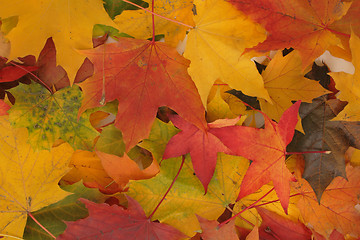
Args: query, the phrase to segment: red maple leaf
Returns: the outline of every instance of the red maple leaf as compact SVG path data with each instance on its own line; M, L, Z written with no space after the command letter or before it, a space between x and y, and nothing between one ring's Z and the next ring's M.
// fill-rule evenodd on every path
M9 82L14 81L29 73L30 72L34 71L39 68L35 66L28 66L22 65L15 63L12 66L10 62L9 64L8 64L1 66L3 64L0 64L0 82Z
M319 0L315 1L301 0L295 0L291 1L281 0L274 1L270 0L230 0L230 2L247 15L264 26L268 33L267 39L252 49L265 52L270 50L287 48L292 47L299 50L301 54L304 68L311 63L327 49L331 46L337 45L340 41L336 36L349 38L349 32L344 33L347 29L342 29L341 33L331 28L332 24L346 14L348 4L344 4L342 0Z
M219 128L219 127L235 125L239 119L237 118L229 120L229 119L209 123L206 131L201 130L194 125L184 120L179 115L170 115L170 119L176 127L182 130L181 132L171 138L166 147L163 157L164 159L181 156L190 153L191 158L195 173L203 185L206 193L207 187L214 173L216 165L218 152L223 152L229 154L232 152L215 136L208 131L213 128Z
M89 108L101 106L101 102L108 102L117 99L119 103L115 124L123 133L124 141L128 149L138 143L138 141L147 137L149 133L159 106L168 106L174 110L185 119L191 122L201 129L206 129L205 111L196 88L187 72L189 61L178 54L176 50L162 43L136 39L122 38L116 43L105 45L84 52L94 65L94 73L93 77L80 84L84 92L84 97L80 113Z
M186 236L178 230L170 226L161 223L153 222L147 218L142 208L139 203L127 195L128 207L126 210L117 205L97 204L85 199L81 199L89 211L89 217L72 222L67 222L67 228L64 233L56 239L92 239L123 240L148 239L161 240L165 239L170 240L176 240L185 238Z
M238 198L239 199L249 194L254 192L262 186L272 180L274 185L275 190L280 200L282 206L286 213L288 208L290 189L290 180L295 180L293 176L285 165L286 147L291 141L294 134L294 130L298 120L297 116L299 107L301 102L299 100L283 113L283 114L278 124L264 114L265 124L265 128L263 129L241 126L232 126L219 129L211 129L211 133L217 137L234 153L253 161L250 166L241 184L241 189Z

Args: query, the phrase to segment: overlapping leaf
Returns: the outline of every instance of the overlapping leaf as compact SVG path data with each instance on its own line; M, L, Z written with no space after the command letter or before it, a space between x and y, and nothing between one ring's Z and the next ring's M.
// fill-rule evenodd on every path
M136 38L143 39L151 38L153 33L152 24L152 14L140 9L136 11L131 10L123 12L114 19L115 22L122 31ZM193 24L192 12L193 4L193 0L178 0L172 1L162 0L154 1L154 12L160 15L180 22L192 26ZM189 27L184 26L170 21L166 19L155 16L155 35L164 34L166 42L175 47L178 44L179 40L183 40ZM145 0L144 2L148 3L148 6L151 6L151 0ZM148 8L149 10L153 8Z
M321 200L319 205L317 197L312 190L309 184L304 179L300 179L299 184L300 184L299 193L301 194L301 198L298 203L302 216L306 224L311 226L315 231L326 237L330 236L334 229L345 235L349 234L356 237L360 237L360 230L358 224L360 220L360 216L359 211L355 208L359 205L358 197L360 193L360 171L359 167L346 166L347 180L340 177L335 178L333 182L329 185L323 193Z
M201 217L202 216L197 216L197 217L202 229L201 237L205 240L220 240L224 239L231 240L237 240L239 239L236 233L234 221L232 221L220 228L218 228L219 223L216 221L211 221Z
M61 200L69 194L59 188L58 183L61 177L65 174L68 169L68 162L72 153L71 147L67 144L63 144L49 151L44 151L34 152L27 141L28 134L25 128L12 129L6 115L0 118L0 183L0 233L18 237L22 237L26 222L27 214L30 212L36 211L46 206Z
M146 40L142 40L122 38L116 43L101 46L93 50L84 52L94 64L95 69L95 73L93 77L80 84L85 95L80 112L86 109L101 106L100 102L104 99L104 102L112 101L118 98L119 102L118 113L116 117L115 124L123 133L123 137L127 150L149 135L158 107L163 106L168 106L174 110L185 119L191 122L203 130L206 126L204 115L204 109L202 105L196 88L186 71L189 62L177 53L176 50L162 43L152 42Z
M305 135L301 134L296 134L293 141L289 146L289 151L303 152L306 151L331 151L326 153L304 153L305 163L305 169L303 173L303 178L307 180L314 190L319 201L320 201L323 192L333 179L338 176L346 178L345 169L345 153L350 146L360 149L360 140L358 136L360 131L360 122L332 121L328 121L335 117L344 107L347 104L336 99L326 100L326 96L314 99L312 103L302 103L299 111L305 133Z
M350 44L352 55L352 62L355 67L355 72L353 75L348 73L340 72L329 73L334 79L336 84L336 88L341 91L338 98L343 101L347 101L348 105L332 120L355 121L360 121L360 108L359 104L360 100L360 56L359 52L360 48L360 40L358 36L353 33L350 40Z
M220 154L217 161L217 167L212 180L208 186L208 191L205 196L203 187L194 174L190 159L188 157L178 177L166 198L155 213L152 219L156 219L175 227L189 236L193 236L197 230L201 229L195 214L199 215L211 220L215 220L222 214L224 210L230 203L234 203L239 190L240 183L248 166L248 161L240 157L226 155ZM180 158L175 158L162 161L160 172L156 177L148 180L131 181L129 185L129 195L137 200L142 206L147 215L151 213L169 187L180 167Z
M159 240L163 239L176 240L180 240L186 236L176 229L167 225L149 221L140 205L136 201L129 197L128 198L128 207L125 211L122 207L115 205L110 206L105 204L96 204L84 199L82 199L89 211L89 217L72 223L68 223L68 226L64 234L60 235L58 239L94 238L100 238L126 240L149 239L155 239Z
M76 149L91 149L93 145L93 141L97 134L95 130L90 124L89 120L82 115L78 121L77 116L77 112L81 104L82 94L78 86L64 88L52 94L45 88L39 84L33 83L29 85L21 84L17 87L10 90L12 94L16 97L16 102L9 112L9 118L13 126L18 127L26 127L29 131L29 141L33 148L38 149L50 149L53 143L60 138L70 143Z
M258 129L250 127L237 126L227 127L219 129L212 129L211 133L221 140L231 151L237 155L243 156L250 160L254 161L250 166L241 185L241 190L239 194L238 199L254 192L269 181L273 181L276 192L286 213L289 202L290 186L289 181L295 179L287 168L285 163L286 147L291 141L293 136L295 127L297 122L297 118L300 102L296 102L295 104L285 111L278 124L274 122L265 115L265 129Z
M255 50L267 52L267 51L292 47L300 51L301 56L304 68L310 64L327 49L331 46L339 44L341 40L336 36L345 34L331 29L331 24L343 17L346 13L351 4L340 0L322 0L314 1L300 0L288 1L282 0L278 1L260 0L231 0L230 2L241 11L254 20L262 24L268 32L268 36L266 40L255 47Z
M261 77L257 71L254 63L247 57L241 56L245 48L254 46L265 39L265 34L263 29L258 25L253 23L245 16L228 3L223 0L195 0L197 15L193 16L196 26L189 31L184 57L192 61L188 71L195 83L201 97L204 106L206 106L208 95L214 82L219 79L231 87L242 91L248 95L264 98L270 101L268 94L263 85Z
M11 51L9 59L31 55L38 56L46 41L49 37L53 38L56 48L61 54L57 54L57 64L63 66L69 76L70 81L73 82L77 71L81 65L85 58L76 51L76 49L85 49L92 48L92 32L94 24L102 24L112 26L116 28L116 24L113 23L105 11L100 0L58 1L60 0L50 1L34 0L30 1L24 0L17 0L13 1L1 0L0 18L5 18L14 16L18 16L18 22L15 28L6 36L11 42Z

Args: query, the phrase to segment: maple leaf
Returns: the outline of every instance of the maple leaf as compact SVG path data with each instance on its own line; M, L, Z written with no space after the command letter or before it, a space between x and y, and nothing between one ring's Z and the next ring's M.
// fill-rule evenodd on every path
M212 129L211 133L221 140L234 154L242 156L250 160L254 161L250 166L241 185L241 190L239 194L238 199L254 192L262 186L272 180L274 184L275 190L280 200L282 206L286 213L289 202L290 186L289 181L295 179L285 165L286 146L291 142L297 121L297 113L300 106L300 100L285 111L278 124L270 119L264 113L265 123L265 129L258 129L250 127L238 126L227 127L220 129Z
M147 137L151 129L158 107L163 106L167 106L171 108L187 120L193 123L203 130L206 126L204 110L195 86L186 71L189 62L177 53L173 48L169 47L163 43L134 39L122 38L116 43L103 45L95 49L84 52L90 59L93 63L95 68L95 73L93 77L80 84L85 96L80 111L80 113L86 109L101 106L100 101L104 100L107 102L119 99L118 112L114 125L122 131L127 150L134 146L138 141Z
M166 239L173 240L182 239L186 237L183 233L172 227L164 224L150 221L145 214L139 203L135 200L127 196L128 202L128 207L125 211L122 207L115 205L110 206L106 204L97 204L84 199L80 200L85 204L89 211L89 218L67 223L68 227L64 233L57 238L60 239L75 239L79 237L84 238L92 238L97 237L109 239L129 240L134 239L155 239L159 240Z
M113 179L107 174L102 165L100 159L95 152L92 152L80 150L76 150L73 154L70 161L69 166L72 169L61 179L67 183L72 184L82 180L84 185L88 187L97 188L102 192L107 194L111 194L122 190L123 189L116 184L113 184Z
M0 82L10 82L18 79L25 75L38 69L38 67L34 66L20 66L22 65L16 66L11 65L9 66L5 66L1 68L1 65L0 68Z
M147 39L153 37L152 20L152 13L140 9L136 11L128 10L123 12L114 19L114 21L122 31L138 39ZM174 1L158 0L154 2L153 11L157 14L170 19L181 22L181 23L192 26L194 24L192 16L193 0L178 0ZM154 25L155 23L155 35L161 34L165 34L165 42L172 46L176 47L179 41L183 40L189 27L177 24L166 19L155 16ZM151 5L152 0L144 0L146 4Z
M205 240L224 240L222 239L231 240L237 240L239 239L236 233L235 229L235 225L234 221L231 221L227 224L219 229L218 228L219 222L213 220L211 221L201 217L197 215L197 218L199 222L202 229L201 237Z
M334 229L345 235L349 234L359 238L360 232L358 225L360 221L360 215L356 208L359 203L357 196L360 194L360 168L347 165L346 170L347 180L340 177L335 178L333 182L328 186L322 195L322 198L320 204L310 185L303 179L299 179L299 185L297 188L301 197L297 204L300 210L303 219L306 224L312 227L315 231L328 238Z
M219 86L218 88L217 86L215 95L209 103L208 101L207 109L207 113L206 118L208 122L212 122L218 119L225 119L227 118L232 119L237 117L237 115L232 112L229 106L224 100L221 95L220 91L221 91Z
M201 183L195 175L191 163L190 158L186 158L182 169L170 191L152 218L173 226L189 236L196 235L194 234L201 229L195 214L202 216L210 220L215 220L223 213L226 206L234 202L238 193L241 180L245 173L249 163L246 159L239 157L222 154L219 154L214 175L208 186L208 191L205 196L203 188ZM159 174L153 178L146 180L130 181L128 195L136 199L142 206L147 215L151 213L164 195L178 171L181 162L179 158L166 160L162 162Z
M40 209L32 213L35 219L38 221L55 236L57 236L64 232L66 228L64 221L74 221L88 216L88 211L84 204L77 200L80 198L87 198L87 199L98 203L104 201L106 197L102 194L96 189L86 188L81 181L72 185L62 186L62 189L73 194L70 195L59 201L55 203ZM26 239L36 239L47 240L54 239L50 235L43 230L32 218L28 218L23 238Z
M1 215L0 222L0 233L20 237L22 237L28 213L38 210L46 206L62 199L69 194L59 188L58 183L60 179L67 171L68 160L72 153L72 148L67 144L63 144L58 147L52 149L50 152L45 150L37 152L33 151L27 141L28 134L26 129L22 128L16 129L12 129L6 115L0 118L0 153L1 151L0 160L0 211Z
M350 40L350 46L352 50L352 62L355 67L355 74L350 74L342 72L333 72L328 75L332 76L336 84L336 87L340 92L338 99L348 102L348 105L332 120L355 121L360 121L360 109L359 105L360 97L360 54L358 53L360 48L360 40L358 36L352 33Z
M260 239L265 239L273 240L282 239L287 239L298 240L311 239L311 231L307 228L306 228L304 224L298 221L293 221L264 208L256 208L262 219L262 222L259 228Z
M211 129L226 126L234 125L238 122L238 118L232 120L222 121L221 123L215 122L208 124L208 128L205 132L193 125L185 121L177 115L171 115L170 119L176 127L182 130L181 132L171 138L166 147L163 158L166 159L181 156L190 153L195 173L203 185L206 193L207 191L207 187L214 173L217 159L217 154L220 152L231 154L231 151L215 136L211 133Z
M302 103L299 113L301 118L305 134L296 134L288 149L290 151L302 152L307 151L332 151L329 153L304 153L305 167L302 177L308 181L314 190L319 202L323 192L333 179L338 176L346 178L345 169L345 160L344 155L350 145L360 149L360 142L358 136L360 129L360 122L332 121L328 121L335 117L344 107L347 104L336 99L327 100L324 96L319 98L314 99L312 103Z
M287 48L292 47L300 51L301 56L303 63L303 69L310 64L327 49L331 46L341 43L337 35L343 35L343 31L339 32L331 29L331 24L345 15L351 4L340 0L324 0L312 1L302 0L286 1L282 0L278 1L258 0L230 0L231 3L255 21L260 23L264 26L268 33L267 39L252 49L259 51L266 52L270 50Z
M208 95L215 80L219 79L223 82L228 84L232 88L239 89L248 95L261 97L270 101L268 94L263 85L261 77L256 69L255 64L247 57L242 55L245 48L253 46L265 39L265 34L263 29L258 25L253 23L245 16L227 2L222 0L195 0L197 15L193 16L196 25L188 34L184 57L192 61L188 71L196 85L204 105L206 106Z
M92 48L92 32L94 24L102 24L116 27L105 11L100 0L92 0L64 1L60 0L50 1L34 0L30 1L24 0L17 0L13 1L1 0L0 18L5 18L15 16L19 16L17 25L5 36L11 41L11 51L9 59L31 55L38 56L45 42L49 37L53 38L56 48L61 53L56 56L57 63L65 69L72 83L77 71L85 58L76 51L76 49L85 49Z
M77 121L77 112L81 104L82 94L78 86L64 88L52 94L44 87L36 83L28 85L21 84L17 87L9 90L16 98L16 103L9 111L9 118L13 126L18 127L26 127L29 131L29 141L33 148L38 149L50 149L55 140L59 138L69 142L74 148L91 149L93 144L92 141L98 134L90 124L89 120L82 116Z
M261 109L267 116L276 121L279 121L283 112L291 106L293 101L302 100L300 101L311 102L312 99L330 92L323 88L317 81L310 80L304 77L301 68L301 59L299 53L295 50L283 57L281 51L278 51L277 53L263 72L262 75L264 81L264 85L268 92L272 102L270 103L265 100L260 98L259 101ZM302 130L300 120L297 126L297 130Z
M126 184L131 180L135 180L152 178L154 176L159 172L159 166L156 160L154 159L151 165L144 169L140 169L138 165L131 159L129 157L126 153L121 157L97 151L96 152L97 156L100 158L102 165L109 176L111 176L114 180L121 188L125 188Z
M124 155L125 149L125 145L122 138L122 134L120 130L118 129L112 124L103 128L99 138L96 143L96 150L106 153L116 155L120 157Z

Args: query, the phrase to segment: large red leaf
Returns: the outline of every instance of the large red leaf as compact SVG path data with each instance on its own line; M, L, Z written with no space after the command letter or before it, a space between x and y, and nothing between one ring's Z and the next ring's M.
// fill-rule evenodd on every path
M298 101L283 113L279 123L274 122L264 114L265 122L265 129L258 129L250 127L238 126L232 126L219 129L211 129L211 133L218 137L226 146L236 154L253 161L243 179L240 192L238 198L239 199L249 194L254 192L262 186L272 180L277 194L284 209L286 212L289 203L290 185L289 181L295 179L287 168L285 163L286 147L292 139L297 121L298 110L300 105L300 101Z
M168 240L176 240L185 238L186 236L178 230L170 226L161 223L153 222L147 218L139 203L127 196L128 202L128 207L126 210L117 205L97 204L82 198L81 201L85 204L89 211L89 217L73 222L67 222L67 230L57 238L59 239L82 239L133 240L141 239Z
M203 131L192 124L187 122L177 115L171 115L170 119L176 127L182 130L181 132L171 138L166 147L163 157L164 159L181 156L190 153L191 158L195 173L203 185L207 192L207 187L214 173L216 165L218 152L222 152L230 154L231 152L218 138L209 132L210 129L234 125L240 120L237 118L229 120L221 120L221 123L215 122L208 124L207 131Z
M340 40L335 36L345 36L344 32L338 32L335 30L331 29L331 24L346 14L349 4L339 0L318 0L314 1L304 0L294 0L290 1L284 0L230 0L237 8L264 26L268 33L268 37L264 42L257 45L254 49L262 51L267 51L275 49L281 49L291 47L300 50L303 61L303 66L305 67L332 45L340 44ZM341 29L346 31L347 29Z
M147 137L149 133L157 111L158 107L163 106L167 106L173 109L185 119L191 122L201 129L206 129L205 115L205 111L196 88L187 72L189 61L178 54L176 50L162 43L136 39L122 38L116 43L104 45L97 48L84 52L93 63L95 72L92 78L80 84L84 92L84 98L80 113L89 108L101 106L101 102L108 102L116 99L119 101L118 112L114 125L122 131L127 150L139 142L138 141ZM103 93L103 80L105 88Z

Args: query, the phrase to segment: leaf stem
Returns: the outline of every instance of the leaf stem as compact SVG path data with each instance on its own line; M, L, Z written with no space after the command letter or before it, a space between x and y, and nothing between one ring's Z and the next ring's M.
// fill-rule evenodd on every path
M274 187L271 189L265 194L256 201L244 209L242 210L238 213L233 216L225 221L221 223L217 226L218 230L220 228L229 222L234 219L242 213L247 210L254 207L256 204L257 203L260 201L264 198L274 190Z
M37 221L33 215L29 212L28 213L28 214L35 222L37 224L47 233L53 238L56 239L56 237L45 228L41 223Z
M151 17L152 15L152 42L155 42L155 25L154 16L152 13ZM152 12L154 12L154 0L152 0Z
M305 151L301 152L285 152L286 155L299 154L314 153L318 153L331 154L331 151Z
M194 26L189 25L176 20L172 19L166 17L153 12L154 11L149 11L149 10L138 5L134 3L129 1L130 0L122 0L122 1L137 7L151 14L159 17L164 19L175 23L181 25L188 27L193 30Z
M148 217L148 219L151 219L161 204L165 199L165 198L173 186L176 180L179 175L181 170L183 167L185 161L185 157L183 154L182 159L182 161L178 171L171 184L166 192L158 204L153 211Z

